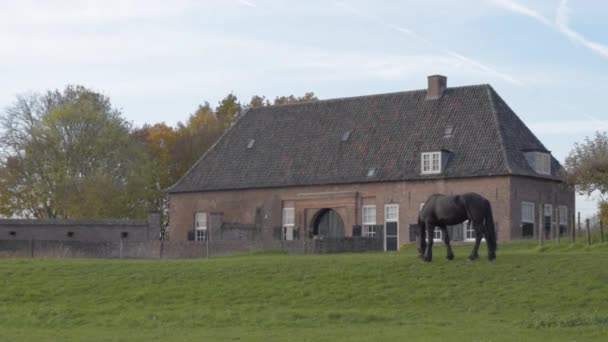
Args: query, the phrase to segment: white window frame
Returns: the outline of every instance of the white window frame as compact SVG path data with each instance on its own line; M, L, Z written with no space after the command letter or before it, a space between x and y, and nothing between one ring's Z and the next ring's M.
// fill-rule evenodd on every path
M383 246L385 252L387 249L387 240L388 236L387 235L386 226L388 222L397 222L397 242L399 246L399 205L400 204L391 203L393 204L385 204L384 208L385 212L384 239Z
M441 174L441 152L423 152L421 155L421 174Z
M475 230L472 223L469 226L469 221L467 220L462 223L463 225L463 233L464 241L475 241ZM470 238L469 236L470 233ZM469 228L470 226L470 230Z
M549 153L546 153L538 152L537 151L535 160L536 172L540 174L550 175L551 173L550 162L551 158Z
M283 240L294 240L294 236L293 233L295 225L295 208L291 207L283 208L282 216L283 234Z
M534 224L535 202L523 201L521 203L521 222L524 223L530 223Z
M564 205L560 205L559 207L558 205L559 215L559 225L562 226L567 226L568 224L568 207Z
M434 242L439 242L443 241L443 234L442 230L438 227L434 227L433 234L433 238Z
M551 204L544 204L543 209L543 219L548 216L552 219L554 215L553 212L553 208Z
M375 237L376 235L375 227L376 223L376 205L363 205L362 208L362 237ZM368 211L368 215L366 215L366 211Z
M195 215L195 226L194 241L206 241L208 238L208 223L209 217L208 213L204 212L196 212Z

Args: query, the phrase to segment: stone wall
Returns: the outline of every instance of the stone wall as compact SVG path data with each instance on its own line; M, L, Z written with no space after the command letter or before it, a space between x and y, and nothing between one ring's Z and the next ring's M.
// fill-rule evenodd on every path
M94 242L105 241L127 241L125 242L156 240L160 239L160 215L157 213L150 213L147 221L139 220L32 220L10 219L0 219L0 240L52 240L69 242L72 241L90 241Z
M382 251L382 243L380 239L364 238L345 238L347 239L324 240L273 241L250 240L190 241L78 241L52 240L0 240L0 257L45 258L107 258L172 259L203 258L230 254L249 253L259 251L283 251L293 254L307 254L376 251Z

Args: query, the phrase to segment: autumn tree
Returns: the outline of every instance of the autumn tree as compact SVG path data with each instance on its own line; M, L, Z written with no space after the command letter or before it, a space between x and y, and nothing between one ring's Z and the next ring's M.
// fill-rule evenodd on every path
M313 92L309 92L304 95L305 96L297 97L293 95L276 97L275 98L273 104L276 105L289 104L298 103L302 103L318 101L318 99Z
M566 159L564 167L568 182L574 186L579 193L588 195L595 191L599 191L603 195L608 194L608 134L605 132L597 132L593 138L587 137L583 143L575 143L574 147Z
M62 91L50 91L43 94L29 94L18 96L14 104L5 110L0 117L0 211L3 215L42 218L101 218L105 217L124 218L143 218L148 210L145 198L150 175L150 163L143 149L130 135L131 127L118 110L112 107L109 98L81 86L68 86Z

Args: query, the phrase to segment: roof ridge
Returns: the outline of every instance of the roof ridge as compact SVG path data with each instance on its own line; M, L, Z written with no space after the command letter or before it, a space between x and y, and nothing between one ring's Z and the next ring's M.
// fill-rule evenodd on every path
M384 96L402 94L407 94L426 91L426 88L411 90L380 93L363 95L347 96L333 98L314 100L315 101L300 102L279 104L275 104L267 106L250 107L251 110L258 110L264 108L273 108L293 106L300 106L310 104L325 103L334 101L338 101L358 99L380 96ZM447 87L446 91L452 90L456 90L466 88L472 88L490 86L489 84L475 84L473 85L466 85L451 87Z
M505 160L507 170L509 174L513 174L513 172L508 154L506 151L503 134L498 117L498 114L495 105L494 100L494 96L495 91L489 83L486 88L486 92L490 103L491 109L494 119L499 138L500 143L499 145L502 151L504 160Z

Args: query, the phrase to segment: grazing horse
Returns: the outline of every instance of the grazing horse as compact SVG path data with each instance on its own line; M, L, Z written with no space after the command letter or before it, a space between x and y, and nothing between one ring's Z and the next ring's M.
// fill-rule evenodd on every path
M478 251L481 239L485 238L487 243L488 253L488 260L493 261L496 256L496 243L495 228L491 206L488 200L476 193L465 193L458 195L448 195L434 194L429 197L425 203L419 214L418 222L419 228L419 235L418 252L420 257L425 261L430 262L432 258L433 234L435 227L439 227L442 231L443 238L447 249L447 259L452 260L454 256L451 246L446 226L459 224L467 220L474 225L475 237L475 244L469 257L470 261L478 258Z

